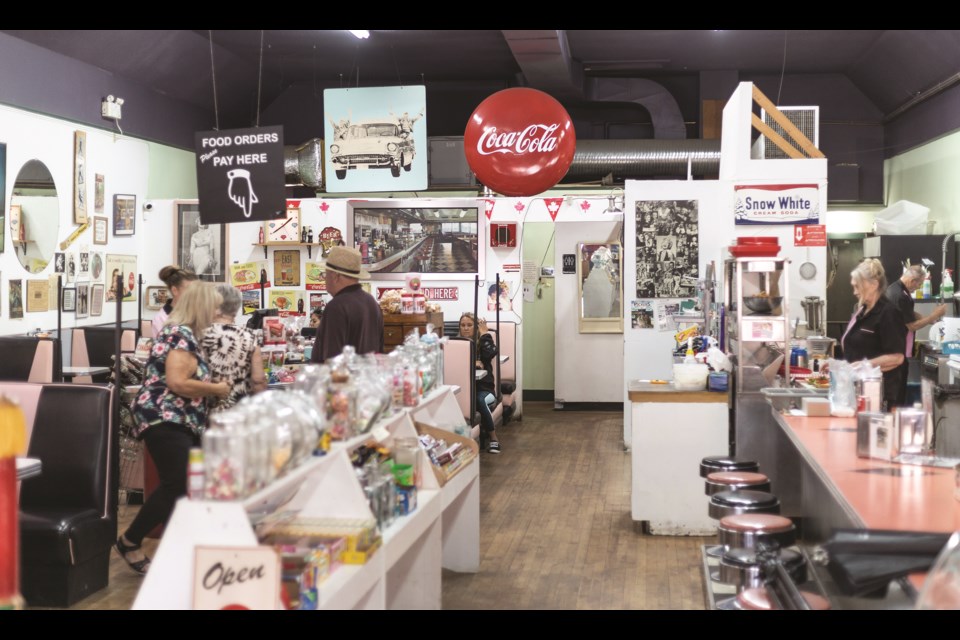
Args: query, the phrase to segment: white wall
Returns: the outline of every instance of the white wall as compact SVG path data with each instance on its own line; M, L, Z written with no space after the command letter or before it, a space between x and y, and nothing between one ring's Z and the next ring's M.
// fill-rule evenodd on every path
M114 193L137 195L138 209L146 196L149 169L148 143L103 131L0 105L0 141L7 144L7 162L5 188L5 205L9 205L14 182L21 167L29 160L36 159L44 163L51 172L58 192L59 224L54 231L57 244L67 238L76 227L73 223L73 163L74 131L81 130L87 132L87 187L88 215L106 216L110 221L108 245L92 245L92 225L69 247L68 251L78 251L83 247L106 253L139 255L141 261L158 246L141 225L142 217L139 211L136 233L133 237L114 238L112 234L112 202ZM47 268L38 274L30 274L21 265L15 254L8 231L3 252L0 256L0 334L24 333L38 328L56 329L56 311L25 313L23 319L11 320L9 310L9 280L48 279L54 272L53 255ZM77 320L73 313L64 313L62 319L63 329L112 321L115 317L115 306L105 304L102 316ZM105 205L103 214L93 212L94 174L103 174L105 178ZM137 302L122 303L123 319L135 319L137 315Z
M562 254L576 253L579 242L596 242L619 241L622 216L617 214L610 220L589 222L557 222L554 245L556 270L555 279L555 371L554 395L555 402L621 402L624 361L623 352L623 337L622 333L608 334L579 333L579 299L577 274L562 274Z

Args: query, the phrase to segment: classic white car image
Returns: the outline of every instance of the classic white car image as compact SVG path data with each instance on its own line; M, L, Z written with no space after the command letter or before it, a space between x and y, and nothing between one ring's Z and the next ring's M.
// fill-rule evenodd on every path
M336 168L335 172L338 179L344 179L348 169L389 168L393 177L400 177L401 166L406 171L411 171L415 150L412 133L403 131L400 125L394 122L374 121L366 121L352 124L337 132L337 137L329 146L330 160Z

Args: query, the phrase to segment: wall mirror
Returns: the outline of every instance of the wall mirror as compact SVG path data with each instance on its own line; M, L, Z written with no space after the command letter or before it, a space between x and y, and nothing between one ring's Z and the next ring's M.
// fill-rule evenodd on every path
M20 263L29 273L38 273L44 270L53 258L59 229L59 202L53 178L47 167L38 160L30 160L20 169L13 187L9 213L11 240Z
M579 327L580 333L623 333L622 276L622 254L620 242L603 242L601 243L578 243L578 261Z

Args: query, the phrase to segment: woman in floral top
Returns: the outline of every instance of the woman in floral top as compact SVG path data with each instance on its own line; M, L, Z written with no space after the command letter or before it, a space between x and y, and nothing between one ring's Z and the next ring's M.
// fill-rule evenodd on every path
M220 300L212 284L197 282L184 292L167 323L155 339L146 367L145 381L133 405L136 436L143 439L157 468L160 485L145 503L128 529L117 541L116 546L124 560L138 573L145 574L150 561L140 550L142 539L155 527L167 521L178 498L186 494L187 467L190 447L198 446L207 420L206 399L211 396L223 398L230 393L230 385L225 382L213 383L198 342L211 323Z

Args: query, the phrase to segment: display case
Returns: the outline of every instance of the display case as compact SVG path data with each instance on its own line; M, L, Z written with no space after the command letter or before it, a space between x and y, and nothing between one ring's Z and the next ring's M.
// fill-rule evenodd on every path
M738 258L725 260L724 287L725 318L723 327L725 352L733 356L736 369L736 388L738 392L759 390L765 387L776 386L776 378L785 362L782 381L785 386L790 386L792 379L789 363L790 344L788 270L789 260L781 258Z

